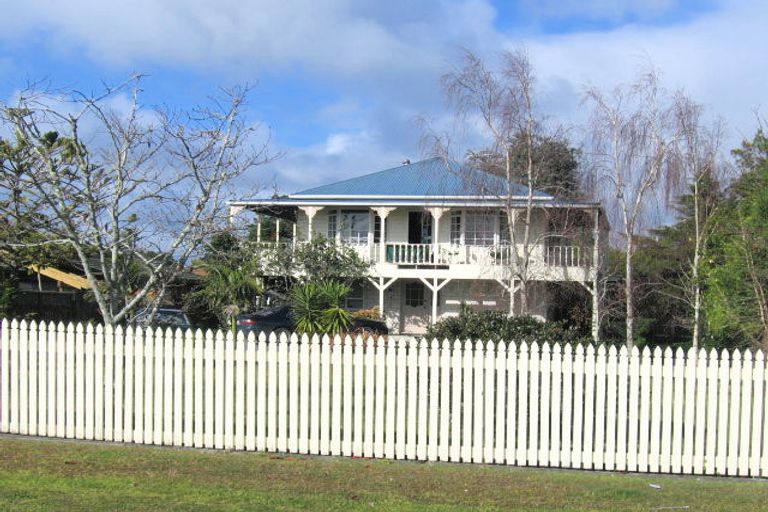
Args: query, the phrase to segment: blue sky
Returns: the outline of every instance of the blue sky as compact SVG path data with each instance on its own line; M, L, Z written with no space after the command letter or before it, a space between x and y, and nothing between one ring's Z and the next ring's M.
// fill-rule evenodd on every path
M0 0L0 98L8 99L29 80L49 79L57 86L97 90L102 82L117 83L136 71L147 74L144 101L148 106L164 104L186 108L222 86L245 82L258 83L251 98L249 117L272 128L275 148L286 155L243 181L244 190L271 189L273 182L286 192L399 164L404 158L420 158L418 116L428 116L438 125L447 121L438 80L464 46L491 59L501 50L526 45L536 70L543 109L553 119L576 126L584 118L579 99L588 83L606 87L630 79L641 58L649 57L659 66L669 87L683 87L728 123L729 145L752 133L757 125L755 111L761 109L768 72L764 66L768 43L762 35L768 16L768 2L703 0L525 0L502 2L483 0L420 0L383 2L378 0L144 0L122 1L86 0ZM581 134L574 129L570 135L578 145Z

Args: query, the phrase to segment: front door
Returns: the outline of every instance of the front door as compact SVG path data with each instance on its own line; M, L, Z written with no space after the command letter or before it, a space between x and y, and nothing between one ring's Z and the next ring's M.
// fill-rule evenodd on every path
M430 321L430 307L428 304L427 290L423 283L419 281L406 281L403 286L403 296L401 308L402 314L401 332L411 334L425 334Z
M428 244L432 243L432 217L428 213L421 211L409 211L408 226L408 244Z

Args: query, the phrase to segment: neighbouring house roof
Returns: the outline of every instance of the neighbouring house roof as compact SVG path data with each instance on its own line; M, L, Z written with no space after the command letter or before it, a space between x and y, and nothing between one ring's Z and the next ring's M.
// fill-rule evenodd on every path
M57 269L53 267L44 267L36 265L29 265L28 268L32 271L64 284L70 287L80 290L90 289L91 287L90 282L84 277Z
M512 196L525 197L528 193L528 188L520 184L509 184L504 178L481 171L464 167L457 162L438 158L428 159L356 177L290 194L289 198L371 197L371 196L392 198L407 197L492 197L507 196L510 185ZM534 195L538 198L552 198L548 195L535 190Z

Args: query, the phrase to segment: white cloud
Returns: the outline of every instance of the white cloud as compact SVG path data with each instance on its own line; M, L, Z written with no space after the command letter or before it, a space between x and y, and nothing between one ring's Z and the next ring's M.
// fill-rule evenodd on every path
M418 159L418 132L413 123L414 115L425 114L445 120L438 79L462 45L487 56L522 42L528 46L540 79L543 106L554 119L577 124L584 114L578 105L587 82L606 87L632 77L640 55L648 55L662 70L671 87L685 86L694 96L728 119L735 139L750 135L754 125L752 109L760 106L768 73L762 65L768 44L763 35L768 5L762 0L726 4L686 21L654 26L651 21L677 8L671 0L522 1L533 18L563 18L574 15L594 20L652 20L641 25L621 25L610 31L576 32L554 36L532 33L529 28L517 33L501 33L495 26L495 10L488 0L417 0L395 3L367 0L265 0L257 3L238 0L201 0L63 1L27 0L6 4L0 24L0 39L16 44L33 35L49 41L51 46L81 53L106 66L140 68L148 63L179 68L192 68L223 76L219 81L250 80L264 74L299 70L304 79L318 81L338 94L331 103L305 116L327 127L327 132L318 142L301 147L285 147L288 156L270 167L287 191L399 163L403 158Z

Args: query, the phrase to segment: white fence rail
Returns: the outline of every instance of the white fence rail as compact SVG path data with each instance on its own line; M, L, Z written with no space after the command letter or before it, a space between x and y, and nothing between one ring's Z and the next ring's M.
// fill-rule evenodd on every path
M3 321L0 345L0 431L6 433L164 445L410 459L649 472L762 476L768 474L768 431L765 427L765 361L763 353L667 350L632 350L585 346L407 340L403 342L318 338L246 339L217 332L163 331Z

